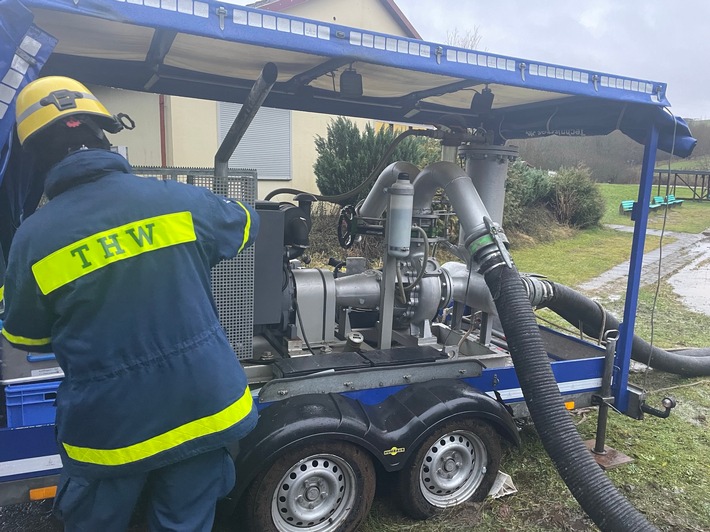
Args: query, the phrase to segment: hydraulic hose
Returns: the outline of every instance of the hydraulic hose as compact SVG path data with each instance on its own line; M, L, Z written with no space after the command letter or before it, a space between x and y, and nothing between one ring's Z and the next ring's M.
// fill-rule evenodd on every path
M580 327L584 333L597 338L608 330L618 329L620 324L619 320L594 301L566 286L556 283L551 283L553 288L553 296L539 306L548 308L576 327ZM675 350L671 352L653 346L638 336L634 334L631 357L635 360L647 364L658 370L687 377L706 376L710 375L710 348Z
M503 327L517 376L530 413L543 445L569 489L582 508L602 531L657 531L655 527L621 495L599 467L582 441L570 416L563 403L525 287L515 266L508 268L497 253L480 267L492 295Z

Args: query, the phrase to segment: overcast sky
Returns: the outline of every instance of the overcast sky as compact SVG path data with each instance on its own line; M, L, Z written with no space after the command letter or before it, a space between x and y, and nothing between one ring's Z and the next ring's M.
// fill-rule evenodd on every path
M447 33L455 29L462 35L477 26L482 38L479 47L489 52L662 82L668 83L667 96L674 114L689 118L710 118L710 0L486 0L394 0L424 40L446 43Z

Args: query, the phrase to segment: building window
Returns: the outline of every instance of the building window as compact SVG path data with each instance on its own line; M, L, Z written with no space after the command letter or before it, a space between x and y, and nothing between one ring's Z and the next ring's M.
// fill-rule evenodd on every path
M291 180L291 111L279 109L262 107L260 108L229 161L229 168L257 169L258 180ZM240 109L242 105L232 103L220 102L218 108L218 123L220 144L222 142Z

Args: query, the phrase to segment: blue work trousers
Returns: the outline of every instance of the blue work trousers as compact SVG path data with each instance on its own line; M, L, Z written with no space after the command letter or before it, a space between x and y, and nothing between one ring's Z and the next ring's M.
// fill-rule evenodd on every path
M235 483L235 473L234 462L226 449L217 449L162 468L138 475L101 479L90 479L69 476L62 473L54 506L55 515L64 522L65 532L125 532L142 491L146 494L148 499L147 517L149 529L153 532L208 532L212 530L217 500L230 492Z

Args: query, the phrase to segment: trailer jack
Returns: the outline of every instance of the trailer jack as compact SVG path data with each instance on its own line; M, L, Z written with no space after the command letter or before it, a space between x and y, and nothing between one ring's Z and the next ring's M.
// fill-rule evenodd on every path
M606 349L604 368L600 393L592 395L592 405L599 407L598 414L596 436L595 440L588 440L584 442L592 453L595 460L604 471L608 470L633 461L630 457L612 448L605 445L609 408L613 407L614 397L611 392L611 388L615 354L618 335L618 330L610 330L605 333Z

